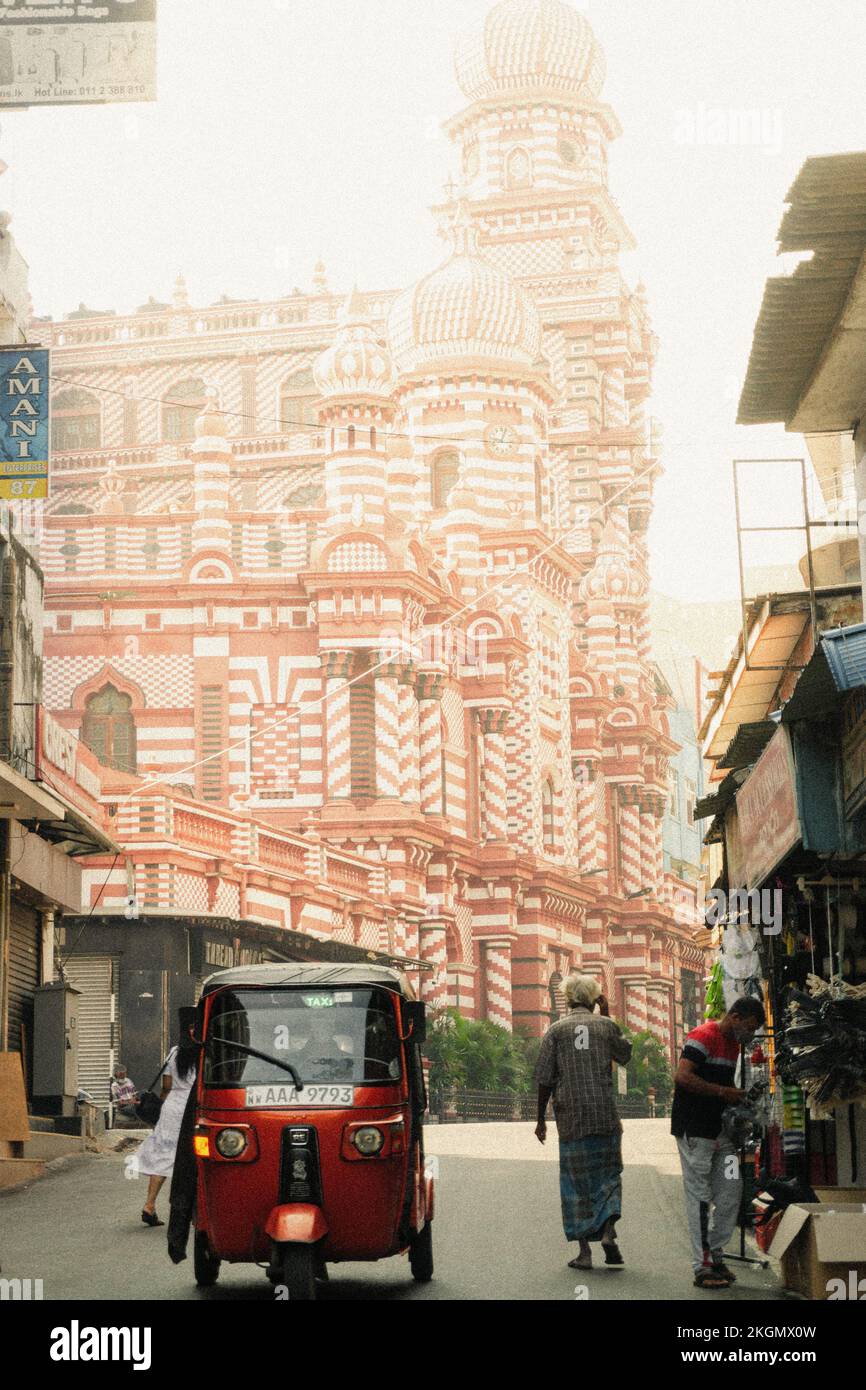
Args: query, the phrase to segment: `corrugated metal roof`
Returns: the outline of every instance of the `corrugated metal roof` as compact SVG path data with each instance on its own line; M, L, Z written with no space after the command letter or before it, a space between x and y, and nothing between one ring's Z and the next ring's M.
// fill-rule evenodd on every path
M866 684L866 623L845 627L824 634L821 644L839 690L849 690Z
M866 247L866 152L812 158L805 162L785 199L789 206L778 233L779 253L813 250L813 259L798 266L793 275L768 279L754 335L746 379L739 404L738 424L766 423L790 420L811 378L828 337L842 313Z
M694 820L700 820L721 816L725 810L733 801L748 772L748 768L740 768L729 773L723 780L714 794L702 798L696 801L694 809Z
M755 763L778 726L778 721L771 719L741 724L722 758L718 760L717 767L735 769L750 766Z
M791 697L782 710L782 719L786 724L807 718L816 718L833 711L838 706L840 693L866 685L866 623L834 630L823 635L810 661L802 673Z

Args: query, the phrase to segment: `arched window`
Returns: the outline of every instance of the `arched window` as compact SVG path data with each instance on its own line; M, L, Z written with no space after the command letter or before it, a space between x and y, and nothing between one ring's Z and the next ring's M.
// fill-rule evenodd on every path
M74 388L58 392L51 402L51 439L52 449L58 452L101 448L101 411L98 399L84 390Z
M82 740L96 755L105 766L128 772L136 772L136 734L130 696L119 692L113 685L109 684L87 699L82 732Z
M318 414L317 407L319 396L312 370L307 367L286 379L280 388L279 419L276 427L278 432L285 433L299 432L318 427Z
M458 481L460 466L460 456L456 450L445 450L434 455L431 461L431 503L434 510L442 510L446 508L448 496Z
M555 805L554 790L551 779L547 778L542 785L542 835L544 847L550 849L555 848L555 833L554 810Z
M162 415L162 437L165 442L181 443L193 441L194 437L194 424L205 403L206 395L204 382L197 378L188 378L173 385L165 394Z
M370 432L370 444L371 450L375 450L377 443L377 432L375 427L371 427Z
M516 147L510 151L506 159L505 171L506 175L506 187L511 188L530 186L532 182L532 162L528 151L522 147Z
M354 426L349 426L347 430L347 445L348 449L354 449L356 440L356 430Z

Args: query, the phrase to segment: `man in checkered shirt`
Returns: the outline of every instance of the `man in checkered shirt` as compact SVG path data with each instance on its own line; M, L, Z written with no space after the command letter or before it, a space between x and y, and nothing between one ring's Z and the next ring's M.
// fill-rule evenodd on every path
M621 1123L614 1100L612 1062L628 1063L633 1047L610 1017L608 1003L592 977L572 975L563 986L570 1013L552 1025L542 1041L536 1072L538 1091L538 1121L535 1133L542 1144L546 1141L546 1107L552 1094L560 1149L560 1187L564 1230L568 1241L579 1241L579 1255L568 1264L581 1271L592 1268L591 1242L601 1242L607 1265L619 1268L624 1263L616 1241L616 1223L621 1217Z

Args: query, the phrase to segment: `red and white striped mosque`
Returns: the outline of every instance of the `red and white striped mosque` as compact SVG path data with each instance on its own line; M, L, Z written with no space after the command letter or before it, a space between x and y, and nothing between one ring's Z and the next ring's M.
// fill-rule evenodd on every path
M152 301L130 316L86 310L33 325L53 356L53 490L40 558L46 573L45 706L105 762L231 816L244 816L375 864L398 953L431 966L420 978L427 1001L538 1034L562 1005L560 982L575 967L599 977L619 1018L677 1045L684 976L702 977L694 886L664 870L661 833L667 798L670 693L653 664L648 613L647 531L659 467L645 411L655 348L643 290L627 287L617 261L634 243L607 185L607 147L621 130L602 94L606 61L584 16L563 0L502 0L455 50L462 109L444 127L455 146L458 185L434 211L449 239L443 262L407 289L333 295L320 263L310 293L194 308L179 277L169 304ZM167 912L203 910L178 876L153 868L147 901ZM100 911L126 899L121 871L106 883ZM324 937L344 919L326 912L310 928Z

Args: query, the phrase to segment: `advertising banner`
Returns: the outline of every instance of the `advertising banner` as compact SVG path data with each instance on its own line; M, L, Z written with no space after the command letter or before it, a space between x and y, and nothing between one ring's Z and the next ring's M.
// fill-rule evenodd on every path
M740 871L746 888L759 887L801 838L793 755L788 730L781 726L773 736L737 795L736 802L741 861Z
M48 494L49 446L49 353L47 349L21 346L0 348L0 499L20 502L46 498Z
M152 101L156 99L156 0L0 0L0 107L88 103Z

